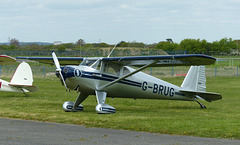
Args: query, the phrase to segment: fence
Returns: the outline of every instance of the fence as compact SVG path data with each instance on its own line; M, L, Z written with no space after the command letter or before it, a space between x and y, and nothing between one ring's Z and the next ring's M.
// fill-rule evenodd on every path
M144 70L144 72L160 78L162 77L179 76L185 76L187 73L190 67L184 67L181 66L177 67L167 67L153 68L149 68L146 70ZM214 77L221 76L239 76L239 68L238 66L228 67L223 67L209 66L205 68L206 76L211 77L216 76Z
M110 48L108 49L92 49L80 50L62 51L56 51L57 56L75 56L90 57L97 56L101 57L108 56L109 52L110 54L111 49ZM163 55L168 54L161 50L151 49L115 49L112 54L111 56L128 56L147 55ZM0 50L0 54L3 54L11 56L50 56L52 55L52 51L48 50L7 50ZM179 51L178 53L180 53Z
M127 48L117 47L113 52L111 56L127 56L146 55L163 55L170 54L168 55L183 54L204 54L212 56L214 55L217 56L238 56L239 58L239 54L232 53L228 52L229 53L219 52L190 52L182 50L164 51L159 49L145 48L131 48L125 47ZM85 57L98 56L103 57L108 55L112 49L113 48L87 48L89 49L74 50L58 51L54 51L56 52L58 56L81 56ZM51 56L52 50L1 50L0 48L0 54L3 54L13 56Z
M228 67L236 66L240 66L240 58L217 58L216 63L216 65L221 66L230 66Z
M178 67L160 67L148 68L142 71L144 72L159 78L164 77L179 76L183 76L187 74L189 67L180 66ZM219 76L239 76L239 71L240 71L238 66L228 67L230 66L221 67L211 66L207 66L206 69L206 76L216 77ZM31 65L34 77L55 77L55 66L33 66ZM14 74L15 70L17 67L17 65L3 65L5 66L0 66L0 77L10 77Z
M207 66L206 69L206 76L238 76L239 74L240 59L236 56L232 58L230 58L227 56L223 56L223 58L217 58L216 65L217 66ZM158 68L149 68L143 71L145 72L152 75L157 77L172 76L181 76L186 74L189 68L190 67L162 67ZM97 56L106 56L110 53L111 49L111 48L107 49L90 49L84 50L62 51L57 51L57 56L82 56L86 57ZM132 55L130 56L137 55L165 55L166 53L165 52L161 50L145 49L123 49L119 48L114 50L112 55L110 56L127 56ZM0 54L4 54L12 56L47 56L51 57L51 55L52 51L48 50L41 51L37 50L14 50L10 51L8 50L0 50ZM50 76L55 74L55 68L54 66L52 67L48 65L40 66L36 62L36 64L31 65L33 71L34 77L45 77ZM0 69L0 73L1 77L5 77L4 76L8 77L12 76L17 66L1 66ZM172 52L167 52L167 54L185 54L188 52L184 51L170 51Z

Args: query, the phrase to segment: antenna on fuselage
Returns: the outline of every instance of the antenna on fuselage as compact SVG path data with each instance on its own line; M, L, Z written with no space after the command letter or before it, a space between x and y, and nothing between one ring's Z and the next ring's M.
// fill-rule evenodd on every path
M116 44L111 51L107 57L111 57L110 56L114 50L117 46L118 45L122 42L120 42Z

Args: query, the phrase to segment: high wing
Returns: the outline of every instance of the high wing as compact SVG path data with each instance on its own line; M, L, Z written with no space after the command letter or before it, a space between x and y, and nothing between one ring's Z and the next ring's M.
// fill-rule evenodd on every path
M149 65L149 67L153 67L174 66L180 66L201 65L207 65L215 63L216 59L212 57L206 55L198 54L192 54L190 55L168 55L148 56L141 56L121 57L108 57L102 58L98 57L104 62L107 62L116 63L127 66L131 66L142 67L142 66ZM78 65L86 58L82 57L58 57L58 59L61 65ZM43 63L49 64L53 64L53 60L52 57L15 57L18 59L27 59L37 61Z
M154 67L173 66L180 66L199 65L207 65L215 63L216 59L212 57L206 55L198 54L192 54L190 55L169 55L151 56L141 56L123 57L115 57L103 58L102 60L105 62L112 62L128 66L132 66L141 67L154 62L157 62L148 67Z
M0 55L0 65L8 65L16 63L16 59L12 57L5 55Z

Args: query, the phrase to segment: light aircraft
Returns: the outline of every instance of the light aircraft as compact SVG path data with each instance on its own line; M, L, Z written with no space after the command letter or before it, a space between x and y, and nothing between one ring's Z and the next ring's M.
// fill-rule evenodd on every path
M63 109L67 112L78 111L82 111L84 107L80 104L90 95L96 95L98 105L97 105L95 109L97 113L102 114L115 113L117 109L105 103L106 97L110 97L142 99L154 99L175 100L194 101L198 103L202 108L206 108L206 106L199 102L198 99L205 100L209 102L222 99L221 94L206 92L205 65L213 64L216 60L215 58L201 54L187 55L175 55L153 56L142 56L120 57L110 57L111 52L107 57L59 57L58 59L54 51L51 57L17 57L17 59L28 59L50 64L54 63L56 67L56 74L60 79L66 90L74 90L80 93L79 94L75 102L66 101L63 105ZM164 67L166 66L191 66L181 86L177 86L142 72L141 71L148 67ZM61 67L60 68L60 63L67 66ZM139 67L135 69L129 66Z
M34 92L38 90L38 88L37 87L32 85L33 79L32 71L31 68L28 63L24 62L23 62L19 64L10 82L0 79L0 91L13 92L19 93L23 93L27 96L26 92ZM16 59L9 56L4 55L0 55L0 65L8 65L16 63Z

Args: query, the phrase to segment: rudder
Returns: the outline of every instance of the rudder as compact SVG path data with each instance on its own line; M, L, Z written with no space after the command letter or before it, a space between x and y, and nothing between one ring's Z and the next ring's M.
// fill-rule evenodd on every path
M197 99L201 99L205 100L209 102L222 99L222 98L221 94L218 93L206 92L206 81L205 70L205 66L191 66L181 86L181 87L180 91L187 94L187 95L192 96L194 100L200 104L201 108L207 108L203 104L197 101Z
M206 92L206 83L205 70L205 66L191 66L181 86L182 89L190 91L195 91Z

